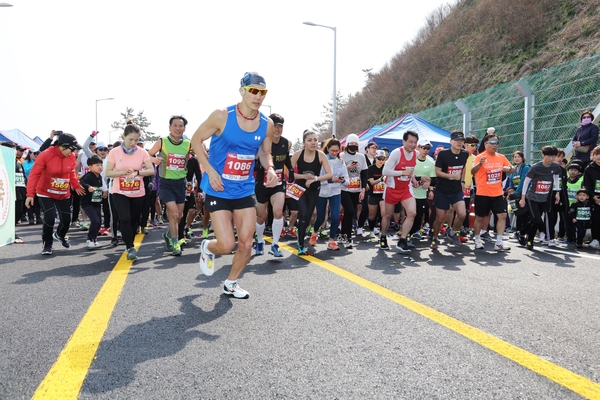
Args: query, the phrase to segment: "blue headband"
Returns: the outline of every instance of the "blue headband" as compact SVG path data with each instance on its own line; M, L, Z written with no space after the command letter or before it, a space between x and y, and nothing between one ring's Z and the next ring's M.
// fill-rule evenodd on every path
M266 87L266 84L264 78L256 73L246 72L240 82L241 87L255 85L261 85Z

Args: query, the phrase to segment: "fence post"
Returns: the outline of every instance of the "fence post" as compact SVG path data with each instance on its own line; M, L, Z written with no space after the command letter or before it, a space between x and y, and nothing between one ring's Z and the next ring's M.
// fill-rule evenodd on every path
M461 99L459 99L455 104L463 114L463 132L465 136L466 137L471 135L471 112L467 104Z
M535 95L523 77L515 85L525 98L524 111L524 149L523 149L526 160L533 162L533 149L534 137L533 139L534 125L535 99Z

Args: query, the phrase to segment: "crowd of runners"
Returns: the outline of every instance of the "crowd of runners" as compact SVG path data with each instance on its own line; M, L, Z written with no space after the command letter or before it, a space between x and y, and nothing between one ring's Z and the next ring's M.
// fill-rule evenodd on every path
M296 241L298 255L314 255L321 241L326 252L354 248L359 241L369 241L382 250L393 250L406 254L416 251L438 251L441 245L452 251L485 249L487 241L492 251L510 251L509 238L530 250L539 245L600 249L600 149L593 113L584 110L573 140L574 157L568 164L563 150L550 145L541 148L542 160L529 166L522 151L516 151L508 158L501 153L502 135L489 127L481 139L456 130L450 133L449 143L434 150L430 141L411 130L404 133L401 147L389 150L370 142L360 148L360 139L355 133L345 137L345 146L334 137L320 143L316 132L304 130L301 150L292 151L290 141L283 137L284 119L280 114L264 115L258 111L267 93L265 78L252 71L241 78L238 104L212 112L189 139L184 135L188 121L184 116L173 116L169 121L169 135L158 140L149 150L144 149L140 128L129 120L118 142L109 145L98 141L95 130L82 145L70 134L54 130L38 151L30 151L4 142L16 150L16 224L42 224L42 254L51 255L57 242L64 248L70 248L69 229L87 230L86 248L99 249L98 236L111 236L111 248L123 243L128 261L139 259L134 243L135 235L166 224L163 236L166 248L174 256L180 256L196 230L201 241L199 265L203 273L209 276L215 272L216 255L236 253L222 291L237 298L249 298L249 293L240 287L237 280L253 255L284 258L279 244L282 237ZM425 241L429 244L415 249L415 241ZM270 235L268 250L264 235ZM210 150L204 145L210 138ZM24 243L18 235L15 242Z

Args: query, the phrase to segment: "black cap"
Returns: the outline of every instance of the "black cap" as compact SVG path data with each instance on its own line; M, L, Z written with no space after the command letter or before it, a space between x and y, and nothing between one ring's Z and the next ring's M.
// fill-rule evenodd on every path
M68 146L74 149L78 149L81 150L82 146L78 143L77 139L72 134L64 133L63 134L59 136L58 140L56 141L56 145Z
M25 150L25 148L20 145L16 145L15 149L18 151L24 152Z
M450 140L464 140L465 138L463 133L461 132L452 132L450 138Z

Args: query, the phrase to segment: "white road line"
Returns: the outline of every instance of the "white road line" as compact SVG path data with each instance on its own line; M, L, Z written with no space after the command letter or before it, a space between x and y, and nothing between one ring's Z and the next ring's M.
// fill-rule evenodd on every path
M567 255L593 259L600 260L600 257L579 253L570 252L566 251L551 249L543 249L543 251L553 253L558 253Z

